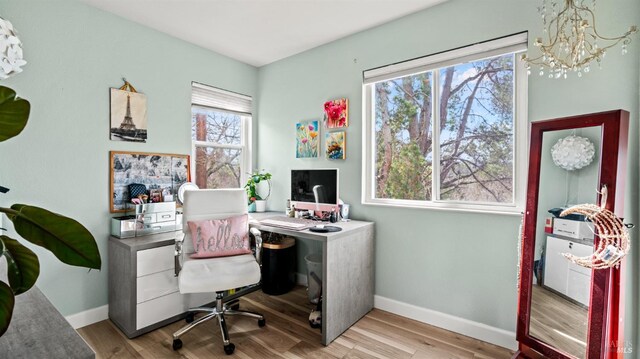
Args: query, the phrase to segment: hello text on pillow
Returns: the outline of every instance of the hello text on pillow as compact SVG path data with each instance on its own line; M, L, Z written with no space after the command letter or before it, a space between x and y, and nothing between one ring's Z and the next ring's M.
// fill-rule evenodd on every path
M188 223L195 251L190 258L205 258L229 256L252 253L249 246L248 223L248 215L245 214L224 219L219 219L190 222Z

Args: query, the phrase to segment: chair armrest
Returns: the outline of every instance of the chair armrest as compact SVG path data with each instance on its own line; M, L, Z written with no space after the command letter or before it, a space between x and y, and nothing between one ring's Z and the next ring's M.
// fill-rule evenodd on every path
M185 235L183 235L181 239L179 236L176 236L175 241L174 262L174 274L177 278L181 270L182 266L181 261L183 253L182 252L182 246L184 239Z
M254 236L255 240L256 248L256 260L261 267L262 263L261 259L262 255L262 241L261 232L256 228L251 227L253 228L250 228L250 233Z

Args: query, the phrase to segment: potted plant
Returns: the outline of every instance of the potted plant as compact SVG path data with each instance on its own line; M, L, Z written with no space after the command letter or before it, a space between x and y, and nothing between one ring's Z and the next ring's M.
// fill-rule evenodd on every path
M248 200L249 212L264 212L266 208L266 200L269 198L271 190L271 179L272 175L264 170L259 171L255 171L249 175L246 185L244 186L247 193ZM263 197L258 194L257 188L259 183L264 182L262 181L266 181L268 185L268 191L267 195Z
M0 206L0 217L3 213L13 224L15 231L22 239L49 250L63 263L93 269L101 269L101 259L98 247L94 237L83 225L72 219L39 207L23 204L14 204L9 207ZM35 253L15 239L4 234L5 229L0 227L0 259L7 261L8 271L8 283L0 279L0 337L6 332L11 322L16 296L27 291L35 284L40 272L39 260ZM14 90L0 85L0 142L6 141L20 134L27 124L30 111L29 101L17 97ZM6 40L0 46L0 79L4 79L23 70L19 68L26 63L22 58L21 45L10 22L0 18L0 39ZM8 188L0 186L0 193L7 193Z

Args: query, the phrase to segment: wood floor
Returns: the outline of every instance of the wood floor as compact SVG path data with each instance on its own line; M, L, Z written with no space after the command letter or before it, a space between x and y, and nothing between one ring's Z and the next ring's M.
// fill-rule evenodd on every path
M586 353L587 330L588 318L588 309L571 302L564 298L540 286L534 285L532 295L531 307L530 330L531 336L535 337L578 358L584 358Z
M260 329L254 319L239 317L229 317L227 323L232 341L237 347L232 357L224 354L219 329L215 320L202 324L183 336L184 347L176 352L172 350L172 333L184 325L184 321L180 321L131 340L127 339L108 319L77 330L97 354L97 358L259 358L394 358L467 359L480 358L489 359L510 358L512 353L506 349L376 309L372 311L328 346L320 345L321 336L319 330L310 328L308 324L308 315L312 306L308 302L304 287L298 287L290 293L280 296L268 296L259 291L249 294L240 300L241 308L262 313L266 318L267 325Z

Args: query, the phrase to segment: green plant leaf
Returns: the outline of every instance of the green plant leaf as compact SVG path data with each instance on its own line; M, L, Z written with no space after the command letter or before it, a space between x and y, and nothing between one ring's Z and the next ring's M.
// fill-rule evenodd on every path
M11 321L12 314L15 302L14 294L11 288L4 282L0 281L0 336L2 336L7 330Z
M39 260L35 253L21 244L16 240L2 234L0 240L4 247L4 254L7 260L8 268L8 277L10 286L16 295L23 293L30 289L35 283L39 275Z
M0 142L7 140L18 135L26 126L30 111L30 105L28 101L17 97L15 91L7 87L0 86Z
M17 212L7 216L13 223L17 233L30 242L50 250L59 260L67 264L94 269L101 269L101 260L99 251L94 238L84 226L75 220L38 207L21 204L15 204L10 207Z

